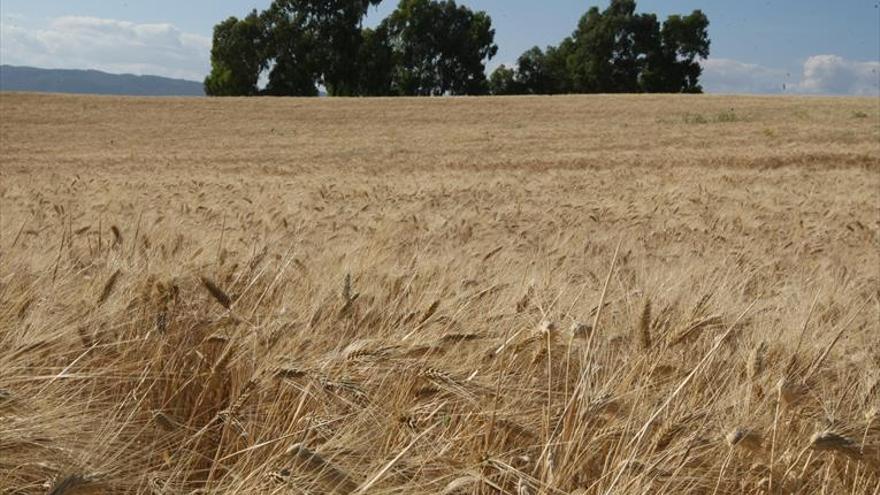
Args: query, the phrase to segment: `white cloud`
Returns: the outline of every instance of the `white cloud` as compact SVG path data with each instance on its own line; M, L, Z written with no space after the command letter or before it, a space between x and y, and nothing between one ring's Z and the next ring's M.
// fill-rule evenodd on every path
M720 58L711 58L702 62L703 74L701 78L701 83L707 92L718 93L781 93L791 86L790 75L786 71L768 68L760 65L741 62L736 60Z
M12 23L6 19L0 20L0 62L12 65L24 65L51 68L95 69L115 73L145 74L196 80L202 80L209 70L210 38L183 32L171 24L142 24L102 18L69 16L53 19L45 29L28 29Z
M835 55L816 55L808 58L804 64L803 79L799 85L801 91L810 93L835 94L876 95L880 94L880 62L863 62L851 61Z
M779 93L786 92L816 94L847 95L880 95L880 62L867 62L851 61L835 55L816 55L808 58L803 65L802 74L794 75L782 69L778 69L727 59L708 59L703 62L704 71L701 80L706 91L714 93Z

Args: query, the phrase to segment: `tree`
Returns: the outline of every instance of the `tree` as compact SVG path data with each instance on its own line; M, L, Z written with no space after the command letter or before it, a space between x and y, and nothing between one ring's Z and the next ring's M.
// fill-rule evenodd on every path
M684 17L676 15L671 16L664 22L661 32L663 59L665 70L667 83L663 89L667 91L679 89L683 92L698 93L703 91L699 83L699 78L702 73L702 68L696 59L704 59L709 56L710 41L708 37L708 19L702 11L696 10L689 15Z
M487 94L489 87L485 74L485 63L497 53L490 17L484 12L474 12L464 6L458 6L454 0L435 1L429 0L401 0L396 10L381 23L380 28L387 33L389 45L393 50L394 68L392 76L392 88L395 93L406 95Z
M375 29L363 29L361 23L370 6L378 4L382 0L274 0L268 9L259 14L255 10L244 20L230 18L216 26L212 54L212 71L204 83L208 95L254 95L259 94L309 96L317 95L319 86L323 85L330 95L392 95L486 94L490 89L485 73L485 63L497 53L490 17L483 12L475 12L450 0L401 0L396 10ZM262 92L258 88L259 75L268 70L268 84Z
M358 56L358 76L355 93L361 96L387 96L392 94L392 80L394 68L394 54L389 42L387 33L384 28L380 27L375 30L367 28L363 30L361 43Z
M573 87L576 92L636 92L638 88L638 77L640 69L640 54L637 50L638 40L643 34L637 28L644 25L643 19L635 14L636 5L634 0L612 0L608 8L602 13L594 6L581 19L576 30L572 36L574 50L570 65Z
M568 93L573 92L572 87L572 79L569 67L572 56L575 46L573 41L570 37L563 40L558 47L549 46L545 51L545 62L547 77L547 93L551 94Z
M612 0L603 12L597 7L590 8L579 21L576 30L556 47L548 47L545 53L536 47L524 53L519 59L515 77L527 93L546 94L565 92L584 93L609 92L700 92L699 78L702 70L697 60L709 56L708 19L699 9L688 16L671 15L661 26L655 14L636 14L636 0Z
M562 42L559 47L549 47L545 52L536 46L523 53L518 59L515 69L500 66L492 76L492 94L557 94L570 92L571 84L567 64L573 46L570 37Z
M306 28L305 17L302 13L288 13L276 2L261 14L261 18L266 34L266 65L270 70L267 84L264 94L276 96L317 96L318 62L314 56L314 35Z
M211 55L212 69L204 84L208 95L253 95L258 94L315 96L323 85L330 95L419 95L540 94L613 92L702 92L700 60L709 56L708 19L699 9L686 16L672 14L661 24L655 14L636 13L636 0L611 0L605 11L592 6L580 19L574 32L555 46L529 49L518 58L516 67L499 66L487 81L484 65L497 54L491 19L484 11L474 12L452 0L401 0L395 10L375 29L364 29L361 24L369 8L382 0L274 0L268 9L260 14L255 10L243 20L232 17L215 26ZM264 91L257 89L261 73L268 70L268 83Z
M330 95L355 95L360 73L358 63L362 38L361 23L370 6L379 4L381 0L275 0L269 10L276 10L278 15L286 15L302 35L294 36L287 40L288 43L303 43L304 47L293 47L288 50L304 55L308 54L315 71L316 82L324 85Z
M558 93L565 85L565 77L564 58L558 50L552 49L546 53L536 46L522 54L517 61L518 67L517 77L527 93L534 94L551 94Z
M212 55L212 71L204 83L208 95L254 95L260 93L257 86L260 75L264 70L269 70L268 84L263 94L309 96L318 95L318 85L324 85L331 95L348 95L357 94L362 72L359 63L363 38L361 23L370 6L378 4L381 0L276 0L259 15L255 9L245 20L230 18L215 27Z
M502 64L493 71L489 79L489 85L490 93L494 95L507 95L522 94L522 89L519 83L516 79L516 71Z
M206 94L213 96L250 96L258 93L257 83L261 72L265 67L265 60L263 54L265 39L261 21L255 9L245 18L240 20L235 17L231 17L215 26L211 54L212 70L204 82Z

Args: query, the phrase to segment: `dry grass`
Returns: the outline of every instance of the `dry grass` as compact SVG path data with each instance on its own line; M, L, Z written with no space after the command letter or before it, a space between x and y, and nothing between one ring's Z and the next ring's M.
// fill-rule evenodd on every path
M1 94L0 111L0 481L3 493L545 493L878 493L880 458L880 105L875 99L637 96L463 99L249 100L132 99Z

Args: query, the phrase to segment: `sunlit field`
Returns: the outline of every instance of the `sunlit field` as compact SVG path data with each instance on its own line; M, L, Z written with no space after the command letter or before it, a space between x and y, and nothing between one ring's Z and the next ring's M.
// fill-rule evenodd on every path
M880 472L880 100L869 98L678 96L608 96L397 99L153 99L1 94L0 104L0 493L583 494L698 494L879 493Z

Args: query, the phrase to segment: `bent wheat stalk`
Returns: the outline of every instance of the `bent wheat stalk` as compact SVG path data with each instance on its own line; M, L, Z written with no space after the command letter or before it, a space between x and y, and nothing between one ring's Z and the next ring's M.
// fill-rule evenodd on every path
M636 451L643 440L650 426L659 416L685 388L716 352L736 327L739 322L754 306L758 300L756 299L742 312L720 337L717 338L714 345L694 368L682 381L663 403L660 407L657 408L645 422L636 435L627 445L630 449L629 462L635 458ZM606 493L614 493L613 490L625 470L618 469Z

